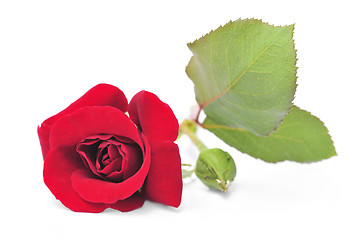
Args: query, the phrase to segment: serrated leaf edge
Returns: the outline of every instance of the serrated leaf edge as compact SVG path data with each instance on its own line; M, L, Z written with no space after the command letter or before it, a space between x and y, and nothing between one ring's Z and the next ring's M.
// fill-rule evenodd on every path
M280 119L278 123L273 130L266 134L266 136L268 136L276 130L282 123L284 119L289 113L290 112L293 105L293 102L295 98L295 95L297 91L297 85L298 87L297 81L298 77L297 76L297 69L298 71L297 62L298 58L297 57L297 51L295 47L294 34L295 24L286 25L282 26L282 25L277 26L272 24L270 24L267 22L263 22L262 19L249 18L243 19L240 18L234 21L230 20L230 21L223 25L220 25L217 29L213 30L201 37L197 39L191 43L187 43L187 45L192 52L192 46L197 44L204 39L212 35L216 31L221 28L226 27L228 25L238 21L254 21L261 24L276 27L284 27L291 26L292 28L292 36L291 36L293 48L295 52L295 63L294 82L293 86L295 88L290 90L294 91L294 93L292 98L290 102L290 105L288 109ZM218 96L216 96L206 102L199 105L200 107L199 112L203 110L208 104L218 98ZM229 89L236 83L234 83L227 89ZM189 65L187 65L186 70L188 66ZM242 73L241 76L243 75Z

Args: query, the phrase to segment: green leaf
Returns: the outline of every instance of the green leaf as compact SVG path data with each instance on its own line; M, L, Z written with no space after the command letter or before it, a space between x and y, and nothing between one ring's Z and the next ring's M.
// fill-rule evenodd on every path
M263 137L257 136L243 129L232 128L215 124L210 118L206 118L202 126L212 132L229 145L245 153L268 162L277 162L285 160L289 160L304 163L313 162L332 157L337 154L330 136L328 130L320 120L306 111L302 110L295 106L293 106L290 113L285 117L283 122L276 131L272 132L268 137Z
M245 129L259 136L267 136L278 126L291 107L296 87L296 53L293 40L293 25L281 27L272 26L255 19L248 19L231 22L188 45L193 55L186 69L188 75L194 83L197 102L209 118L218 124L230 127Z

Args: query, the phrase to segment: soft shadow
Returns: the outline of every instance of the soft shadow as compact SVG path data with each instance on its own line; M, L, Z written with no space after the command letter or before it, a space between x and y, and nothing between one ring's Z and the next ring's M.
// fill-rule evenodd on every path
M47 204L53 207L61 210L62 211L69 212L73 212L73 211L63 205L59 200L55 199L49 199L47 202L49 203Z
M225 199L231 198L230 197L230 196L236 193L241 187L241 185L240 184L236 182L232 182L230 186L229 186L227 191L225 192L223 192L219 190L208 188L208 193L210 193L221 197Z
M116 215L123 214L136 216L140 215L149 214L160 211L167 212L173 214L177 214L182 212L182 205L181 205L177 208L176 208L162 204L159 203L146 200L143 206L137 209L127 212L121 212L117 210L109 208L104 211L103 214L110 215Z
M182 204L177 208L176 208L162 204L159 203L146 200L143 206L137 209L127 212L123 212L110 208L105 209L103 212L98 213L94 213L94 214L98 214L113 215L119 216L119 214L133 215L137 216L138 215L148 214L161 211L171 213L177 214L183 211L182 208ZM60 201L55 199L52 199L47 201L47 205L60 210L60 211L64 211L69 213L73 213L75 212L71 210L63 205ZM78 213L85 214L90 214L87 212L80 212Z

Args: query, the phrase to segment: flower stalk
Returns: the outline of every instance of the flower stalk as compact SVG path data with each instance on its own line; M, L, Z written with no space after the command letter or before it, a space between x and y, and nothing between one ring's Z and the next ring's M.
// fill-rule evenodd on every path
M207 148L203 142L197 137L196 133L197 127L195 122L190 120L185 119L180 126L180 132L186 134L194 144L199 150L200 151L207 149Z

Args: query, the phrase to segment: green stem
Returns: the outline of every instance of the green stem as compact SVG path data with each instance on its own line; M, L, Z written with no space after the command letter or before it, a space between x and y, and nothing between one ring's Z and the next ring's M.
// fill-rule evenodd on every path
M191 177L194 172L195 172L195 168L194 167L193 169L191 164L181 164L182 168L182 176L183 180L185 178ZM189 170L184 169L186 168L189 168Z
M189 120L185 120L180 126L180 129L182 133L186 134L197 147L200 151L207 149L207 148L197 136L194 132L191 131L189 122L190 122ZM196 124L193 122L192 122L192 123Z

